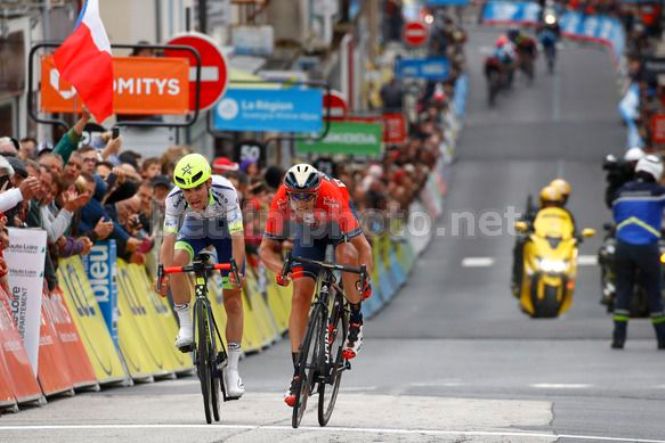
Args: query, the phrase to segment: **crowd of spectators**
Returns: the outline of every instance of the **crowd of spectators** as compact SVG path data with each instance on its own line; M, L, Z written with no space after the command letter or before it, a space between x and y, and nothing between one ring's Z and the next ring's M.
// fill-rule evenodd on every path
M46 231L48 243L45 276L50 290L57 285L56 271L59 258L88 254L95 241L110 239L115 240L119 257L129 262L144 264L160 239L165 200L173 185L171 179L176 162L192 149L182 146L169 147L160 157L146 157L123 146L123 136L114 137L112 132L103 134L101 147L81 145L82 135L90 120L90 114L86 111L53 148L32 138L17 140L7 136L0 139L0 252L8 246L7 228L39 228ZM381 158L357 160L347 157L294 159L294 161L310 161L321 170L337 178L347 186L361 217L370 212L388 221L405 220L410 206L425 185L443 151L447 130L444 115L451 105L456 81L464 67L463 50L466 34L446 16L439 16L431 50L449 55L453 67L450 79L443 82L421 83L416 109L405 109L408 105L401 100L393 104L383 92L377 106L383 109L417 116L408 125L408 136L403 144L387 146ZM263 166L248 160L237 163L226 157L218 157L211 160L214 173L227 176L237 188L244 214L247 250L251 265L257 263L257 252L270 202L281 182L284 170L274 165ZM0 282L7 273L7 266L0 254ZM394 81L388 84L398 87L397 95L402 97L401 85ZM369 234L376 234L369 225L365 224Z

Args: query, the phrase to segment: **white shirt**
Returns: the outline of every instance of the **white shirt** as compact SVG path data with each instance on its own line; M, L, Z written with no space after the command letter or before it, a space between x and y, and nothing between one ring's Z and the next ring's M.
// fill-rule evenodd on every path
M4 212L13 208L23 201L23 197L19 188L13 188L4 192L0 193L0 212Z
M241 232L243 231L243 223L242 214L239 203L237 191L233 185L227 178L217 175L213 175L208 204L205 209L201 212L194 211L186 202L183 191L177 187L172 190L166 198L165 207L164 234L170 234L177 233L180 222L184 217L189 217L201 219L215 219L224 218L227 222L230 234Z

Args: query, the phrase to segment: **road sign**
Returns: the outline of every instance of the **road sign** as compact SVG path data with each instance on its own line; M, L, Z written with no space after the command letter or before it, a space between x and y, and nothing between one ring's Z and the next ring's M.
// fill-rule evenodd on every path
M202 111L210 108L218 102L224 94L227 86L229 77L226 59L217 44L208 36L200 33L191 32L178 35L168 41L167 45L184 45L189 46L197 50L201 58L201 76L199 109ZM196 59L189 51L168 49L164 52L166 57L179 57L188 59L190 66L190 110L195 111L196 87Z
M345 119L348 111L348 106L344 97L340 92L335 90L331 90L329 94L324 95L323 100L324 116L330 116L330 119L333 120ZM327 108L330 108L329 114Z
M438 57L418 58L402 58L397 60L395 66L395 73L398 78L418 78L428 80L439 81L446 80L449 74L450 68L450 63L446 57Z
M279 89L264 89L230 88L223 98L216 106L213 115L213 128L218 131L243 131L266 132L304 132L313 133L321 131L323 115L323 96L320 89L301 89L297 88Z
M427 42L428 36L428 30L427 26L423 23L418 21L413 21L405 23L403 31L403 38L406 44L414 47L421 46Z
M255 140L243 140L235 144L234 149L234 160L239 163L248 160L258 164L260 168L265 165L266 159L265 160L266 149L264 144Z

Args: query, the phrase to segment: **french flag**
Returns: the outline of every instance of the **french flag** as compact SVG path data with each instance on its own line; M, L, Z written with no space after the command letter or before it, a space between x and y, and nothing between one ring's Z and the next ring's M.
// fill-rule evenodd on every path
M75 87L83 102L99 124L113 114L113 67L110 43L99 14L99 0L87 0L80 14L74 31L54 53L54 59L61 76Z

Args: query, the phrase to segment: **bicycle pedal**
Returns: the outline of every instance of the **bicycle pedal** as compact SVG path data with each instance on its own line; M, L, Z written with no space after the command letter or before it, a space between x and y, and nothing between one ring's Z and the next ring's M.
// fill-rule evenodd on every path
M229 401L233 401L238 400L242 397L238 396L240 397L226 397L225 395L224 400L225 402Z
M186 345L184 346L178 347L179 351L183 353L190 353L194 351L194 345L192 344L188 345Z

